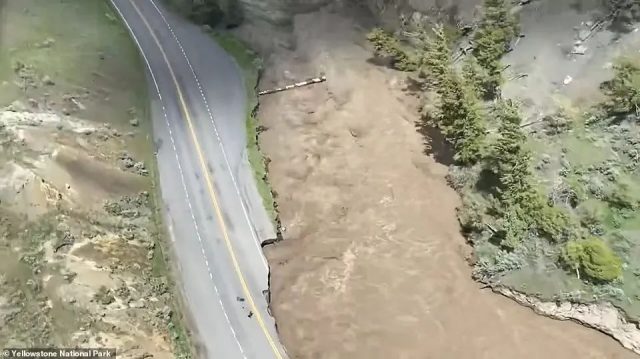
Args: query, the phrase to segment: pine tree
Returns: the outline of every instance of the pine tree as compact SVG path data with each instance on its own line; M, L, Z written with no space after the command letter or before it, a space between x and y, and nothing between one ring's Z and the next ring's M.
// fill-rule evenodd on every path
M502 30L503 41L507 42L512 40L516 35L519 30L518 22L515 16L511 14L511 8L505 0L485 0L484 5L484 16L480 28L488 28L493 27Z
M525 148L526 141L526 137L520 129L521 119L517 106L510 101L498 101L494 107L493 114L499 122L499 131L500 137L493 146L491 163L493 166L492 171L498 175L499 179L499 195L502 201L509 201L518 204L523 201L519 197L531 191L531 179L532 173L530 168L531 156L530 152Z
M442 26L438 25L433 30L433 36L426 40L421 63L422 71L434 86L440 100L438 115L436 119L436 124L449 142L453 145L455 152L455 159L461 164L473 164L483 156L486 133L486 128L477 97L473 88L467 85L453 67L452 60L452 54L449 43Z
M503 247L510 250L517 248L526 236L531 226L524 218L527 218L522 214L523 210L518 206L512 206L506 208L500 219L497 222L499 230L497 234L501 238L500 245Z
M473 54L476 58L478 62L486 71L486 75L483 86L486 94L493 97L498 93L499 88L503 81L502 76L502 66L500 62L501 57L506 53L510 43L515 37L519 31L517 20L510 12L510 8L504 0L485 0L484 7L484 15L480 25L473 38L474 45Z
M485 121L476 96L473 90L467 86L457 73L451 67L445 70L437 90L440 97L439 115L436 123L449 142L453 144L456 161L462 164L474 164L483 156L486 133Z
M453 127L456 134L455 148L456 152L454 157L459 162L465 164L473 164L483 157L485 148L486 130L485 120L481 111L478 99L474 90L463 81L459 81L462 88L462 94L461 111L463 114L454 121Z
M479 98L484 98L488 96L488 94L486 90L486 86L488 74L486 69L481 66L478 62L475 56L471 55L465 58L463 68L463 77L469 86L473 88Z
M437 86L442 86L442 84L448 80L444 77L449 75L450 70L452 67L452 53L449 42L447 38L442 25L437 25L433 30L433 36L425 38L422 54L423 53L421 61L422 72Z
M414 71L418 68L416 60L414 56L406 51L402 46L399 40L389 33L380 28L374 28L367 36L368 41L374 46L374 55L381 57L387 57L391 58L392 66L396 69L402 71Z
M537 229L541 234L552 240L557 241L575 237L577 233L575 227L576 223L564 209L549 204L544 195L533 185L533 174L530 167L531 159L530 151L525 147L527 139L520 128L521 118L517 107L512 101L498 101L493 110L494 115L500 123L499 130L500 136L493 146L490 160L491 170L498 176L498 198L505 208L519 208L520 219Z

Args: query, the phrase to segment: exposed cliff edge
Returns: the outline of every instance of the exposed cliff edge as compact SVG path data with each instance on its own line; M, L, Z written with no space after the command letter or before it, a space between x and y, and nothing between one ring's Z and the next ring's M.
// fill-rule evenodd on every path
M521 304L530 308L538 314L560 320L572 320L597 330L610 336L619 341L621 345L637 354L640 354L640 330L637 324L631 323L626 320L619 310L609 303L587 304L583 304L566 302L544 302L534 297L526 295L505 287L493 287L493 291L512 299Z
M196 21L213 25L219 23L224 16L226 22L237 25L242 21L264 21L276 25L291 25L295 15L316 11L325 6L333 4L342 5L346 0L205 0L201 1L183 0L166 0L180 8L189 12ZM391 26L398 25L401 21L416 12L445 18L452 22L462 19L469 20L473 17L477 6L481 4L481 0L357 0L361 5L366 6L379 21Z

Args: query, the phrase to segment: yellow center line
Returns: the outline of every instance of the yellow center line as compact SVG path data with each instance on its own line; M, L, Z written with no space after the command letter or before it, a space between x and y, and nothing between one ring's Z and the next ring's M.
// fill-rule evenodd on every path
M232 261L233 266L245 296L258 323L277 359L283 358L278 347L267 328L260 312L256 306L238 262L235 252L231 243L224 219L216 196L211 177L207 169L202 151L194 129L193 123L181 89L175 74L162 45L147 20L133 0L129 0L147 28L159 49L168 68L178 94L181 109L187 122L198 156L202 171L203 171L209 195L217 216L226 246Z

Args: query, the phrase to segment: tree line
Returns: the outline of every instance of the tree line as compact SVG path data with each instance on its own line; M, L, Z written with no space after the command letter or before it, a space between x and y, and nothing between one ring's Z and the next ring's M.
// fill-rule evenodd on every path
M398 70L416 72L422 80L425 91L434 92L432 110L425 112L424 121L436 125L453 149L455 164L460 167L473 168L494 178L489 211L496 220L491 229L493 240L507 251L513 250L531 235L541 236L563 248L560 260L565 267L595 282L616 280L622 273L622 262L601 238L591 236L580 228L580 223L564 208L553 205L537 184L537 179L532 169L532 154L527 147L527 139L521 128L522 118L517 102L500 98L500 88L504 82L502 58L510 49L511 44L520 32L517 19L511 11L510 5L503 0L485 0L483 18L471 36L472 50L467 54L461 67L454 64L451 41L446 34L442 25L438 25L430 31L419 31L417 45L411 45L398 39L395 35L376 27L368 36L376 55L390 60L390 65ZM614 102L624 111L637 110L640 103L640 76L632 77L629 63L617 64L618 71L626 74L608 85L609 93L626 100ZM487 228L480 222L486 213L476 213L466 218L473 223L462 223L463 227L479 232ZM636 92L629 95L630 83L635 81ZM492 126L498 130L492 135L488 128ZM486 209L472 208L470 210L482 211Z

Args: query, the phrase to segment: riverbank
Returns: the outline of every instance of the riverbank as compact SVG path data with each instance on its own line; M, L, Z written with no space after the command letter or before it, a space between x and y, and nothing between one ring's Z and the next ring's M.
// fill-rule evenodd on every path
M296 17L291 32L280 32L261 24L240 28L238 34L262 52L266 69L260 87L269 88L325 73L329 81L324 84L262 97L257 119L266 129L260 136L260 146L269 160L269 179L278 195L278 207L284 230L284 240L266 249L272 272L272 309L283 341L292 357L334 357L371 358L400 357L473 358L515 357L520 358L631 358L635 356L612 339L577 324L546 319L508 299L482 289L471 278L471 270L466 261L471 252L460 232L455 210L459 205L458 195L445 183L447 168L424 154L424 140L416 131L418 101L407 89L404 75L372 64L364 35L373 25L365 9L335 7Z

